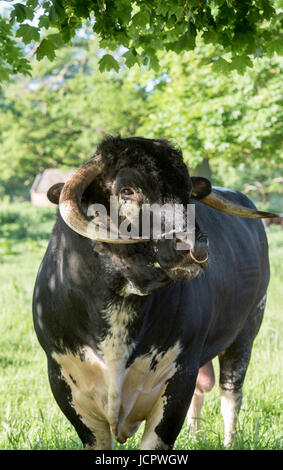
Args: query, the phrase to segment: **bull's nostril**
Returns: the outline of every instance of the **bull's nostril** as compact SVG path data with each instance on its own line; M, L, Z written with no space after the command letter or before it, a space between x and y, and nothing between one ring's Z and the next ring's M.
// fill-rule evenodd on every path
M179 249L181 253L185 251L189 252L191 262L202 265L205 264L208 259L208 240L206 236L197 236L194 244L192 240L186 239L182 239L174 236L174 248L179 251Z

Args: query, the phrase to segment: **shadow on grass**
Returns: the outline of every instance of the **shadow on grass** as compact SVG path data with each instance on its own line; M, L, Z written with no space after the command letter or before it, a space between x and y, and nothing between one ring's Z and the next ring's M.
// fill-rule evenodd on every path
M13 359L7 356L0 356L0 365L1 369L4 369L11 366L16 367L24 366L32 364L31 363L31 361L24 360L20 359Z

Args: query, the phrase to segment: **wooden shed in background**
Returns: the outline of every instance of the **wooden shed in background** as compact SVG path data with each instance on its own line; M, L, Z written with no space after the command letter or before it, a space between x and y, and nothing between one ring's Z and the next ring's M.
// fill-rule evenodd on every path
M56 183L62 182L66 182L69 177L73 174L73 169L66 172L62 172L61 170L54 168L49 168L38 174L35 179L32 186L30 191L31 203L36 206L43 207L52 206L53 204L48 200L47 196L47 192L52 185Z

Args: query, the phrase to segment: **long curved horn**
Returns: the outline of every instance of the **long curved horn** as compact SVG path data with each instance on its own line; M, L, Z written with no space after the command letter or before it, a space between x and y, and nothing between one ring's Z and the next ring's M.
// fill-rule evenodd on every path
M64 185L61 192L59 202L59 210L62 217L66 224L73 230L83 236L91 239L97 241L115 244L125 244L149 241L150 240L141 238L133 239L129 238L123 239L117 237L116 231L112 230L111 226L112 226L110 218L108 216L108 227L100 225L100 231L97 226L97 225L91 222L91 218L85 215L82 210L81 203L82 195L87 188L101 172L103 168L103 164L101 159L101 155L96 156L81 166L70 178ZM101 239L101 228L106 235Z
M205 204L219 211L221 211L231 215L249 218L272 218L279 217L279 215L250 208L234 203L227 199L226 199L213 191L206 196L197 200L202 203Z

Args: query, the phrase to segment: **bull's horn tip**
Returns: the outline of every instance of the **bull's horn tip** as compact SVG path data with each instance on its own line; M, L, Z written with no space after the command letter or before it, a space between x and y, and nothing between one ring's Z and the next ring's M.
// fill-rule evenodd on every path
M270 213L266 212L258 211L258 214L260 214L262 218L279 218L282 217L278 214Z

